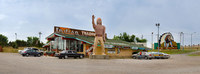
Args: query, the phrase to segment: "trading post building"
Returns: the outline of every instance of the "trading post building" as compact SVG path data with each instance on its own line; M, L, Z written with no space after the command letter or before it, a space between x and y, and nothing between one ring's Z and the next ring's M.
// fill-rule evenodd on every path
M57 53L64 50L73 50L77 52L77 53L81 53L87 56L91 54L93 50L93 45L95 36L95 32L94 31L90 31L74 29L70 28L60 27L55 26L54 29L54 33L51 34L47 37L46 38L48 41L48 43L43 46L48 51L55 51ZM106 38L106 42L104 43L105 49L106 56L107 55L109 55L109 57L131 57L132 53L135 52L149 49L145 47L140 45L137 45L133 43L127 42L120 40L115 40ZM101 52L100 47L97 47L96 54L102 54L97 52ZM100 46L99 44L98 46Z

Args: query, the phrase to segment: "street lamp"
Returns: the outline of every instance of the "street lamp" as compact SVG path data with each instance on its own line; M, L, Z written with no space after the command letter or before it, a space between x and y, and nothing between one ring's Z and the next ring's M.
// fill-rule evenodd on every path
M39 39L41 42L41 34L43 33L39 32Z
M183 45L183 50L184 50L184 45L183 45L184 44L184 42L181 43L182 40L181 39L183 35L183 41L184 41L184 33L183 32L180 32L180 47L181 47L181 44ZM183 44L182 43L183 43Z
M17 41L17 33L15 33L15 38Z
M196 32L192 33L191 34L191 49L193 45L192 44L192 38L193 34L197 33Z
M158 53L159 51L159 29L160 23L157 23L156 25L158 28L158 38L157 36L158 42Z
M153 48L153 31L152 33L152 50Z

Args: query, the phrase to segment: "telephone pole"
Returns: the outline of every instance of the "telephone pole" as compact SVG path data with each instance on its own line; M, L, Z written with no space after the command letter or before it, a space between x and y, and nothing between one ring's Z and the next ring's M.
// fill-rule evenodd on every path
M39 32L39 40L41 43L41 34L43 33Z
M152 50L153 48L153 31L152 33Z
M159 44L160 46L159 39L159 29L160 23L157 23L156 25L158 28L158 35L157 40L158 38L158 53L159 51Z
M15 38L17 41L17 33L15 33Z

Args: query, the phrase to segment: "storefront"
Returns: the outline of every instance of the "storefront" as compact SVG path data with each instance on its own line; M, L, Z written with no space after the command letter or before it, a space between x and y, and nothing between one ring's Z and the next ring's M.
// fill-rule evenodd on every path
M44 47L49 51L54 51L58 53L59 52L65 50L73 50L78 52L79 53L85 54L86 56L92 53L93 46L94 40L95 32L91 31L81 30L68 28L60 27L55 26L54 29L54 33L45 38L48 40L48 43L43 46ZM142 46L127 42L119 40L107 39L106 38L105 47L105 51L107 55L115 57L129 57L131 56L133 52L135 52L139 50L146 50L147 48ZM97 55L98 53L99 50L97 50Z

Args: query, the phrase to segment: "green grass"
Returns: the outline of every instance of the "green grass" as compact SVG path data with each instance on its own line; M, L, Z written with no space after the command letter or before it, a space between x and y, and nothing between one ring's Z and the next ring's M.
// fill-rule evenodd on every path
M188 54L188 56L200 56L200 52L196 52L198 53Z
M169 50L167 49L165 50L164 50L159 51L165 53L170 54L183 54L192 52L196 51L198 50L195 50L191 49L193 50L186 49L188 50L183 50L173 49ZM159 50L151 50L148 52L157 52Z
M18 47L18 49L16 49L12 47L3 47L3 52L8 53L18 53L18 50L22 50L27 47ZM43 48L38 48L41 49ZM36 47L35 46L35 48L36 48Z

